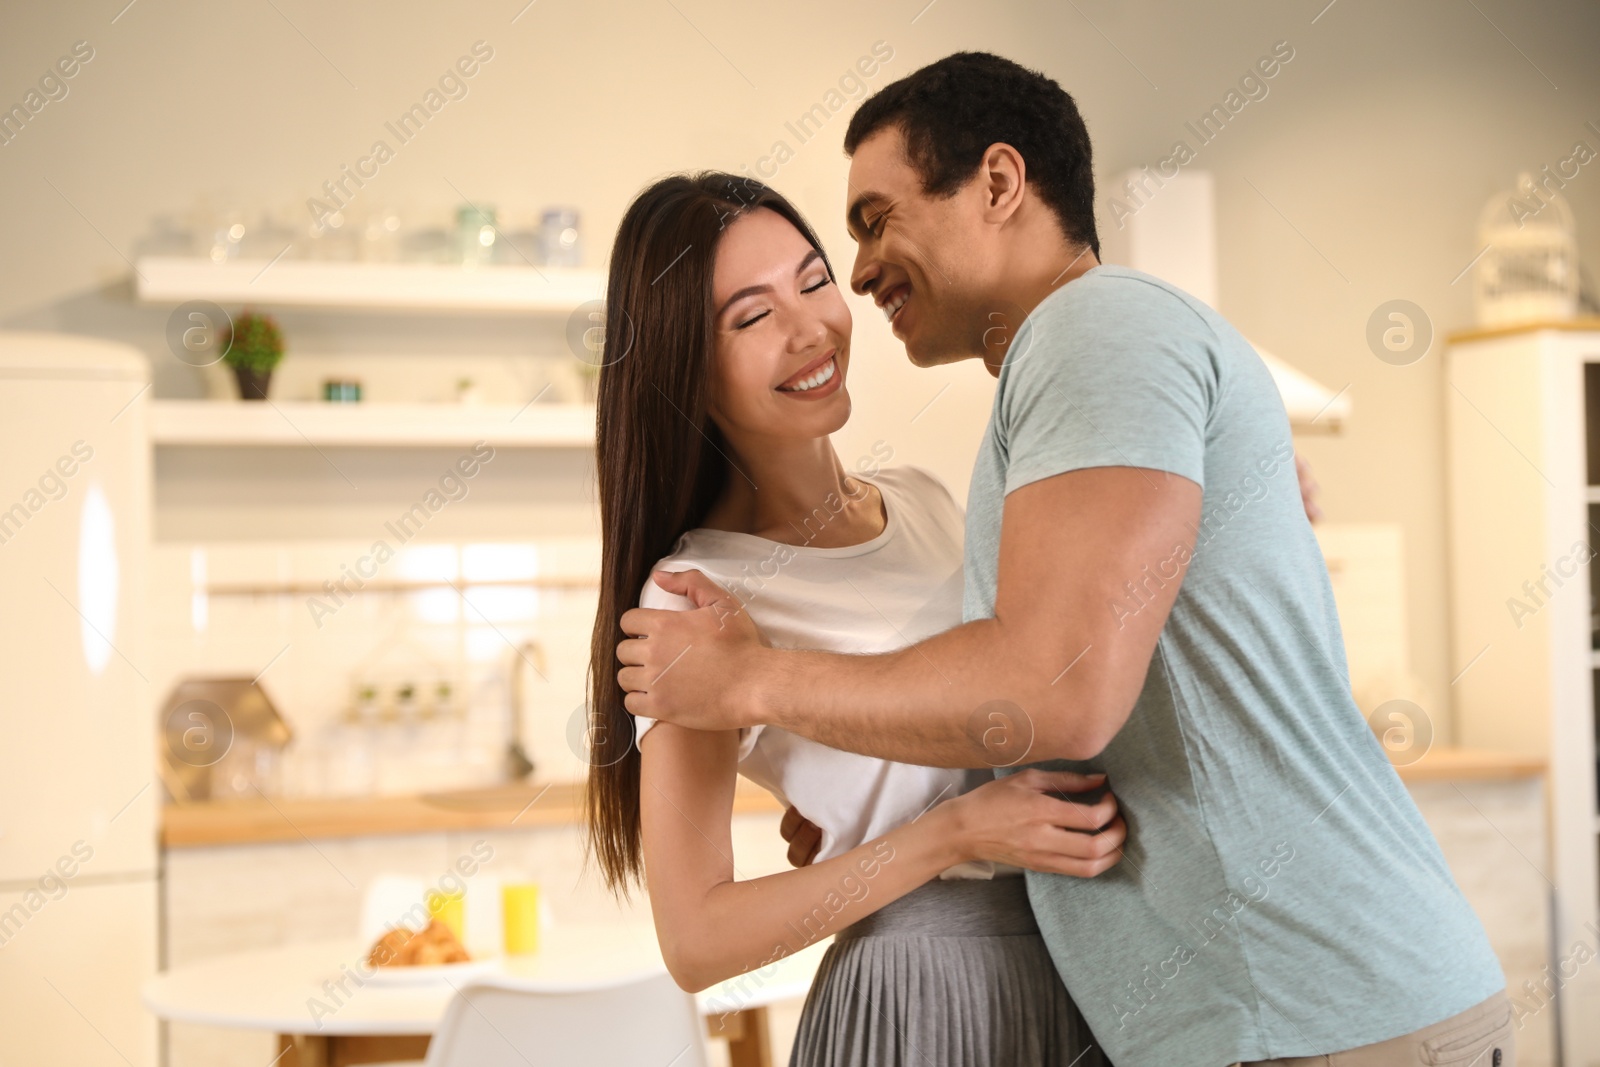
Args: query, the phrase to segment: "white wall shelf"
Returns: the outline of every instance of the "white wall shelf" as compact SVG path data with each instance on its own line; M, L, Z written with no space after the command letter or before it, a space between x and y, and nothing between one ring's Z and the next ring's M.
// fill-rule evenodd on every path
M151 437L156 446L243 446L446 447L469 446L480 440L503 447L591 448L594 440L595 409L590 405L546 403L472 406L437 403L363 403L343 404L308 401L242 401L154 400L149 405Z
M499 312L567 315L583 303L603 297L606 276L599 270L521 266L488 266L469 271L457 266L439 264L280 260L238 260L219 263L192 257L145 257L138 260L135 280L139 299L145 303L174 303L202 299L224 304L381 310L395 312Z

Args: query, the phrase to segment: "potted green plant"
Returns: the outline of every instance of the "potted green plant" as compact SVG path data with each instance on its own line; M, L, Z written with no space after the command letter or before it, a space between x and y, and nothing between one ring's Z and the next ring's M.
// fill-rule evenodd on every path
M234 318L230 329L225 329L223 338L224 360L233 369L238 382L241 400L266 400L272 371L283 357L283 343L277 324L270 316L246 310Z

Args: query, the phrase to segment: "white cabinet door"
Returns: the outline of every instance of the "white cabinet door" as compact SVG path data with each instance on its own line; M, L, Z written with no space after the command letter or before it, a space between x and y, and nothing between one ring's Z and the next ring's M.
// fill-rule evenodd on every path
M53 881L31 891L7 890L0 898L0 1064L70 1064L76 1067L155 1067L158 1024L140 1001L140 985L155 971L157 891L155 880L114 883L89 883L75 880L59 885Z
M155 729L144 586L149 537L149 464L141 381L124 377L69 377L70 365L51 378L17 369L16 341L0 335L0 554L0 782L0 885L36 878L80 839L94 848L93 873L148 873L155 868L157 809L162 787L155 779Z

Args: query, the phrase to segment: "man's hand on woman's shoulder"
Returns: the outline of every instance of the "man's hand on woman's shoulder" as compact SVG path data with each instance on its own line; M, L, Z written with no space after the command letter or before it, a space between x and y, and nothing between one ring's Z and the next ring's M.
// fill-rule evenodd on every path
M760 710L750 696L756 689L750 684L766 648L759 631L739 600L700 571L657 572L652 578L664 590L689 598L695 606L685 611L633 608L621 616L620 627L630 637L617 645L618 682L626 692L625 707L635 714L700 730L732 729L760 724Z

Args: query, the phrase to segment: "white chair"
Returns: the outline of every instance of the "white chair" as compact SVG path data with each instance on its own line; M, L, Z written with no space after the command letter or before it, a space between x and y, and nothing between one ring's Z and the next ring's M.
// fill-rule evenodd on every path
M704 1020L693 996L682 991L665 972L641 979L579 991L544 991L505 977L483 978L462 987L451 1001L427 1051L426 1067L649 1067L708 1067Z

